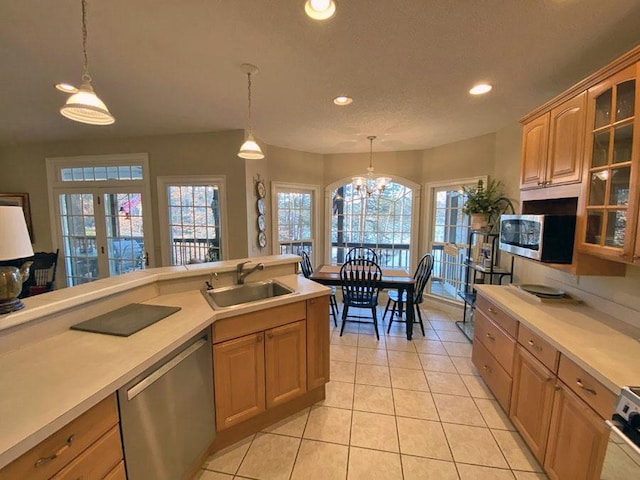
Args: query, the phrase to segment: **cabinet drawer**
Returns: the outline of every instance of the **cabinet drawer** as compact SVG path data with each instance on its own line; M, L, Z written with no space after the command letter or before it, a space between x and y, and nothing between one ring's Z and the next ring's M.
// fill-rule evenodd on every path
M516 342L481 312L477 311L475 316L474 333L476 340L481 342L489 352L501 365L509 375L512 375L514 354Z
M111 430L86 450L56 475L51 480L73 480L77 479L90 480L101 480L123 459L122 448L120 437L119 426L114 426Z
M481 295L478 295L476 302L476 308L481 311L489 318L498 325L510 335L515 338L517 337L518 324L519 322L510 316L498 307L492 302Z
M559 363L558 378L564 382L569 388L581 398L604 419L610 419L613 413L616 396L582 368L565 356L561 354Z
M111 395L101 402L68 424L7 466L0 471L0 479L5 480L27 478L31 480L49 479L104 434L112 427L118 424L118 416L115 395Z
M473 342L472 360L474 364L500 404L501 404L506 413L509 413L511 393L512 382L511 378L484 346L481 342Z
M518 342L537 359L555 374L557 371L560 353L554 347L541 337L529 329L524 325L520 323L518 334Z
M213 343L217 343L262 331L306 318L306 302L302 301L294 303L257 311L215 321L213 325Z
M104 477L104 480L127 480L126 476L126 472L124 464L124 461L121 461L115 468Z

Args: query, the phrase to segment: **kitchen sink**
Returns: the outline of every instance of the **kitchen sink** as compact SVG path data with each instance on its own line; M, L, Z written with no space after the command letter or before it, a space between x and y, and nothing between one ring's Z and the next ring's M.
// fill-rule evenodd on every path
M274 280L267 280L269 281L253 282L240 285L203 290L206 299L214 309L226 308L271 298L296 293L292 289Z

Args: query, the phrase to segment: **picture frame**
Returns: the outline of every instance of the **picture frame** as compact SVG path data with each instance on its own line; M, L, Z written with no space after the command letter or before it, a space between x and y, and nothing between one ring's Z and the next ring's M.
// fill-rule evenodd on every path
M27 227L32 244L34 241L33 229L30 209L29 197L29 193L0 193L0 206L20 206L22 209L24 214Z

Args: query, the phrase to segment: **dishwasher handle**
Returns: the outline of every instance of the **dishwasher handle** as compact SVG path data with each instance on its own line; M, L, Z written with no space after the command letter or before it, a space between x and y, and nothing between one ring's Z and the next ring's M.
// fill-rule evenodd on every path
M156 370L129 389L127 391L127 400L131 401L134 398L141 393L164 375L198 350L209 343L204 337L193 344Z

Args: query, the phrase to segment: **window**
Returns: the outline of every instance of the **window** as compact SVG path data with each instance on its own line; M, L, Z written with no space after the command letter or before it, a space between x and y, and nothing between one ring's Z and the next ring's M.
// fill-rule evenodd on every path
M410 245L415 234L413 227L413 218L415 198L413 188L394 181L388 184L382 193L362 196L354 189L351 183L341 185L331 192L332 204L330 261L334 264L342 264L349 249L355 246L371 247L377 253L379 266L388 267L400 267L411 271L411 258Z
M273 193L275 200L274 224L276 228L274 232L274 241L277 246L277 253L284 254L297 254L304 249L312 259L312 264L316 263L314 259L315 229L317 187L288 184L273 182Z
M429 210L431 218L428 222L430 226L430 248L435 261L429 289L430 294L458 302L457 292L461 290L464 280L464 262L467 254L466 247L468 242L469 224L468 216L462 214L462 208L465 202L463 190L463 186L476 186L478 178L473 178L439 184L428 185L430 204Z
M223 217L224 179L220 177L159 177L158 182L160 205L161 219L162 237L168 240L162 244L163 264L178 265L193 263L217 261L225 258L226 245L223 239Z
M151 231L150 214L147 203L144 199L148 197L148 183L146 179L148 163L146 154L108 155L92 157L55 158L47 159L48 182L53 193L54 217L51 223L57 226L54 243L61 246L65 282L67 286L83 284L97 279L121 274L145 268L149 261L147 253L153 250L149 236L145 236L145 231Z

